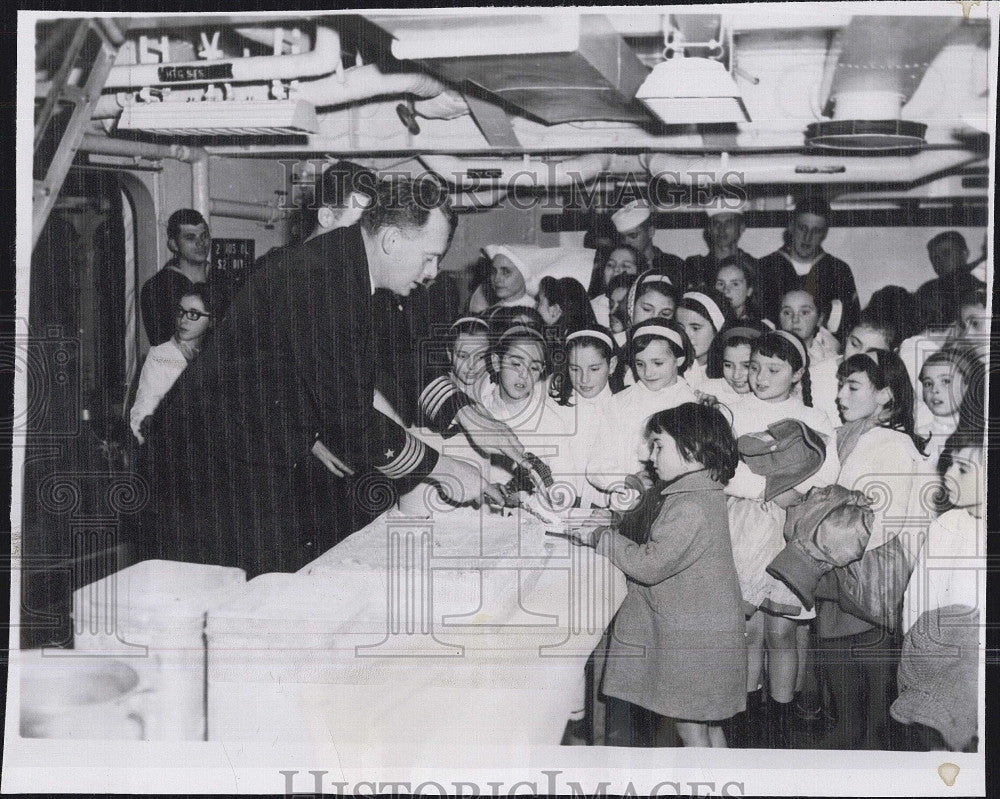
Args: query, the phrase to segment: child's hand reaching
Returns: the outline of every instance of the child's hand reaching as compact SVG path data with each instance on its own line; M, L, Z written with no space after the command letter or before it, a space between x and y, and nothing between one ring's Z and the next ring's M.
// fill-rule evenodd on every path
M628 475L623 482L614 486L611 493L611 507L618 511L627 511L638 505L641 500L643 493L653 485L653 481L646 472L642 471L632 475Z
M601 536L614 528L615 516L609 509L595 509L589 518L579 520L572 526L566 527L566 534L574 544L596 548Z

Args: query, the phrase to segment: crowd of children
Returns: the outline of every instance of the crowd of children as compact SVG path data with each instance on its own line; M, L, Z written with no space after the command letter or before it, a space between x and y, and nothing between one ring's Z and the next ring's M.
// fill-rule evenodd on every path
M701 284L678 287L675 278L630 246L621 243L594 260L591 283L545 266L561 259L522 248L486 248L494 263L492 280L445 335L451 371L428 384L420 401L427 426L450 435L464 434L471 454L509 497L538 492L551 508L591 508L593 517L570 531L577 543L596 547L627 575L629 591L608 632L608 656L600 684L602 696L671 726L683 745L856 748L975 748L978 676L967 651L954 656L949 708L922 698L944 679L928 649L928 624L946 625L945 612L973 619L973 639L982 620L974 576L950 575L943 557L964 557L963 567L985 554L983 458L988 320L985 292L964 295L949 328L917 330L906 310L908 292L882 291L838 338L828 328L841 303L797 285L773 300L776 319L762 319L754 296L755 278L739 258L723 258ZM490 454L482 444L500 425L519 439L526 453L520 462ZM791 729L800 722L819 723L818 732L804 744L794 744ZM787 569L794 556L807 558L807 567ZM591 266L578 256L575 275ZM538 461L551 479L538 480ZM889 731L898 722L906 741Z
M690 746L793 746L797 722L819 723L804 745L846 749L933 748L966 750L977 746L978 651L982 648L978 583L985 561L985 390L989 327L986 291L972 284L955 295L947 326L938 313L924 326L916 300L903 288L887 285L859 312L822 281L787 278L779 291L764 297L757 262L733 245L688 263L655 250L648 235L648 214L627 206L617 240L600 249L492 245L482 248L491 263L489 278L472 295L466 313L426 344L440 344L442 372L426 383L420 396L421 425L411 431L476 464L509 506L534 501L546 510L591 509L592 516L568 534L605 555L628 577L628 592L610 628L600 689L614 715L644 726L646 735L617 736L622 743L647 744L667 728ZM131 414L131 428L141 444L147 419L216 323L209 294L196 285L178 302L175 337L149 351ZM710 216L724 232L733 214ZM904 724L905 743L891 729Z

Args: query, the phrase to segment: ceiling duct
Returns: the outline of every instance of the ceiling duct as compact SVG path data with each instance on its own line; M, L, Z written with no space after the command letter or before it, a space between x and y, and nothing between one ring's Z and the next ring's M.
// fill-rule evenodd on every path
M455 44L463 38L455 35L450 47L430 53L416 45L425 32L421 29L410 29L396 19L374 17L373 21L390 31L396 38L392 52L398 57L410 57L454 86L468 86L521 111L524 115L547 124L600 120L605 121L646 122L649 118L646 112L633 98L649 72L604 15L584 14L579 16L579 26L574 49L567 51L566 35L549 37L546 52L544 40L540 45L537 36L530 37L528 43L533 45L528 52L518 33L518 26L524 24L515 14L507 28L491 28L487 54L448 54L469 43ZM562 14L562 27L569 28L569 20ZM443 22L441 30L454 31Z
M831 85L829 101L833 107L833 120L810 124L806 131L806 144L813 148L875 154L914 149L925 144L926 124L900 118L902 107L914 93L928 67L958 25L959 21L935 17L854 16L844 33L843 44Z

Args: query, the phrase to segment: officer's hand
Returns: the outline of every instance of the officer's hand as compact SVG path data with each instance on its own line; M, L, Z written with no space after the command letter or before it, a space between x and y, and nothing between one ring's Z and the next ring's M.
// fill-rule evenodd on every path
M312 454L319 459L327 469L337 477L354 476L354 471L339 459L323 444L321 440L317 439L311 449Z
M479 469L467 462L441 454L434 469L427 478L435 484L446 498L458 504L471 504L478 506L485 501L495 505L503 505L503 497L497 487L485 481Z
M473 405L461 408L456 417L468 436L474 444L486 453L492 455L505 455L516 463L521 463L524 457L525 449L513 431L505 424L495 419L482 409Z

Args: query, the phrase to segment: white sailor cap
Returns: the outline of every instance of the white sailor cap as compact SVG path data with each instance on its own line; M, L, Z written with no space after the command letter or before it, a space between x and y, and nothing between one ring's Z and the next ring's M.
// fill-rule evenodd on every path
M649 206L640 200L633 200L614 213L611 218L612 222L619 233L626 233L638 227L649 219L651 215L651 210Z
M721 197L715 197L712 202L707 205L700 207L710 219L723 214L736 214L742 216L745 210L745 205L742 201L731 198Z

